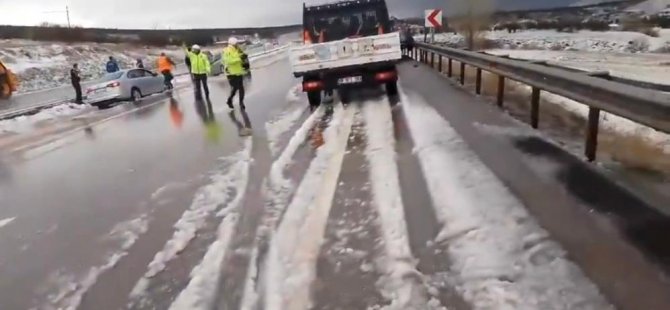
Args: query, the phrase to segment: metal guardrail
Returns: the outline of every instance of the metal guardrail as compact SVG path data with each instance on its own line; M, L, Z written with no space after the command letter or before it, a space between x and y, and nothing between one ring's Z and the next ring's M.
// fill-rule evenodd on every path
M454 60L460 63L460 83L464 86L466 66L476 67L476 93L481 94L482 70L498 75L497 106L503 106L506 78L532 86L530 123L533 128L538 128L539 121L540 95L542 90L568 98L588 106L589 110L587 125L585 154L589 161L595 161L597 146L600 112L605 111L666 133L670 133L670 94L616 82L601 78L596 75L568 70L517 60L464 50L436 46L417 42L410 56L418 61L428 64L442 72L444 59L448 62L447 75L452 78Z

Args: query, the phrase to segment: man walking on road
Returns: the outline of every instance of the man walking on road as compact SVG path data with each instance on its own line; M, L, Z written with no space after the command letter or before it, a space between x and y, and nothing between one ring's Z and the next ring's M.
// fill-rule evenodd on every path
M83 104L82 91L80 81L81 81L80 72L78 68L78 64L76 63L75 63L70 71L71 82L73 87L74 88L76 93L76 97L75 102L79 104Z
M158 59L157 67L159 71L164 77L164 83L167 89L170 90L174 88L172 82L173 78L172 71L175 64L163 51Z
M109 73L113 73L119 71L120 71L119 65L118 64L115 59L111 56L110 55L109 60L106 65L106 71Z
M244 84L244 77L246 73L244 58L248 58L238 45L238 41L236 37L231 37L228 42L228 46L224 49L222 57L225 65L225 71L232 89L229 97L227 101L227 104L230 109L234 109L233 103L232 101L238 91L239 91L239 105L242 110L246 109L244 102L245 93Z
M191 72L195 81L196 95L197 98L202 98L201 85L204 90L205 97L209 99L209 91L207 81L208 74L210 73L211 69L210 63L208 58L205 54L201 52L200 46L193 44L192 51L189 55L190 60L191 64Z

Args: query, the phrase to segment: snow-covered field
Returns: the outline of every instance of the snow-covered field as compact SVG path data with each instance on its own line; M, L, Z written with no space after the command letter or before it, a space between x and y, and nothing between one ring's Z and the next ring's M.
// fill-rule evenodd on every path
M20 40L0 40L0 60L19 76L20 84L19 93L23 93L66 85L70 83L69 70L74 63L78 63L82 74L83 81L99 78L105 73L104 69L109 56L115 57L122 68L134 66L136 59L141 58L146 66L152 66L161 52L166 52L178 63L183 57L183 52L177 47L162 49L126 44L74 43L74 44Z
M646 53L639 53L635 54L625 53L601 53L578 51L557 51L535 50L517 50L493 49L486 52L497 55L508 55L512 58L531 60L537 60L546 61L550 64L590 71L609 71L611 75L624 78L660 84L670 85L670 54Z
M572 51L607 52L631 53L646 52L670 52L670 29L662 29L658 38L635 32L613 31L602 32L582 31L571 33L559 32L551 30L531 30L514 33L509 33L505 31L491 31L484 34L484 38L488 40L490 45L505 49ZM465 45L465 39L461 34L445 33L436 35L436 42L459 47Z

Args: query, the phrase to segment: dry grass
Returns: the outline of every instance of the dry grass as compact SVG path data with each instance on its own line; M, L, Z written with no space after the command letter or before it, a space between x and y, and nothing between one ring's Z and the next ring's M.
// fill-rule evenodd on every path
M598 159L603 160L611 160L619 163L625 167L661 172L670 175L670 156L663 147L652 142L639 135L629 135L601 126L599 134ZM540 130L546 133L573 152L582 152L584 143L586 127L586 121L584 117L573 111L567 110L555 101L564 97L555 96L542 96L540 103ZM530 123L530 88L524 84L507 79L505 86L505 97L504 106L506 111L515 118L526 123ZM482 96L490 98L494 103L498 85L498 76L484 71L482 75ZM467 66L466 71L465 87L474 92L476 72L475 67ZM453 60L452 71L454 80L459 82L460 72L460 63ZM443 62L443 74L447 75L448 63L445 58Z

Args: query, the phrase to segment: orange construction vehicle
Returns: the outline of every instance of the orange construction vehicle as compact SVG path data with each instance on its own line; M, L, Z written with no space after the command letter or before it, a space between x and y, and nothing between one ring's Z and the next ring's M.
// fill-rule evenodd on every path
M15 74L11 71L0 61L0 99L8 99L12 94L14 92L18 89L18 79Z

